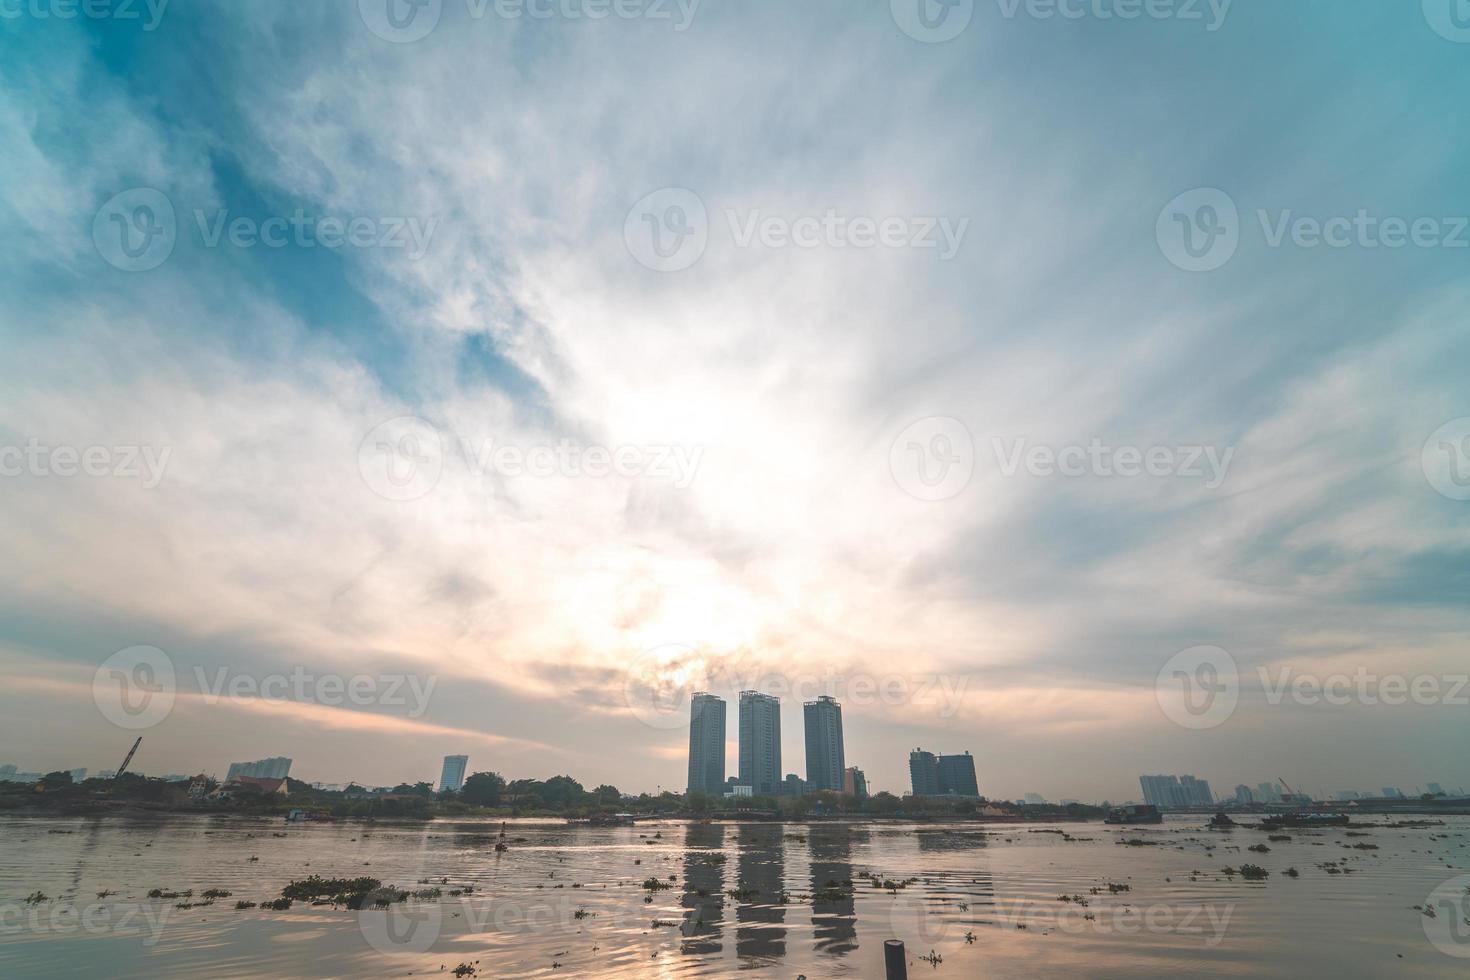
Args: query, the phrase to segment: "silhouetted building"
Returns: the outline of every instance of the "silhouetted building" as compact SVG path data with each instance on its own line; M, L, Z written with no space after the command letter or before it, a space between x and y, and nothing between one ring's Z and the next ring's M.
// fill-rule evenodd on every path
M803 704L807 774L806 783L809 791L842 791L845 766L841 705L833 698L825 695Z
M260 779L285 779L288 775L293 760L283 757L272 757L256 761L232 763L228 769L225 782L228 782L242 776Z
M955 795L973 797L979 797L977 777L973 758L969 752L956 755L940 755L937 760L939 788L940 795Z
M861 769L856 767L847 767L844 771L844 779L842 792L859 800L865 799L869 796L865 775Z
M910 753L909 761L913 796L933 796L939 794L939 774L937 757L932 753L917 748Z
M726 702L718 696L698 691L692 697L690 721L688 768L688 791L718 794L725 788Z
M468 761L468 755L451 755L444 757L439 788L441 792L447 791L458 792L462 787L465 780Z
M739 782L751 786L756 795L776 795L781 778L780 702L778 698L753 691L744 691L740 693L739 712Z

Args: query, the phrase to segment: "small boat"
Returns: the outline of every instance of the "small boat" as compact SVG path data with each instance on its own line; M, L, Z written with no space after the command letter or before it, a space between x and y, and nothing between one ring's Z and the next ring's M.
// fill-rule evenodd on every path
M1163 824L1163 816L1156 806L1150 805L1134 805L1126 807L1118 807L1110 809L1104 821L1108 825Z
M1215 830L1223 830L1227 831L1232 830L1239 825L1227 814L1223 812L1217 812L1207 824L1208 829Z

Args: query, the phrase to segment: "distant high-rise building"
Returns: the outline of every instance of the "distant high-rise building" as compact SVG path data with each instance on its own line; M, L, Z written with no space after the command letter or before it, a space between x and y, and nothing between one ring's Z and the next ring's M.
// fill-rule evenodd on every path
M939 794L972 797L979 797L978 785L973 756L967 751L961 754L940 754L937 759L939 790Z
M1444 792L1440 784L1436 782L1429 782L1427 785L1427 789L1430 794L1435 796L1444 795Z
M865 773L858 767L848 767L844 770L843 793L859 800L866 799L868 795L867 784Z
M1180 779L1180 785L1188 805L1212 806L1215 800L1208 782L1197 778L1191 775L1182 775Z
M451 755L444 756L439 788L441 792L457 792L462 788L465 781L468 762L468 755Z
M1140 781L1146 803L1161 807L1212 806L1215 802L1213 793L1207 781L1199 779L1191 775L1177 776L1167 775L1140 776Z
M1267 803L1279 802L1282 793L1282 789L1274 783L1266 782L1258 784L1257 790L1258 802Z
M687 787L689 792L721 793L725 785L726 757L726 702L718 696L703 692L698 692L692 695L690 722Z
M241 762L233 763L229 766L226 777L226 783L238 776L273 779L287 779L292 762L291 758L279 757L272 757L251 762Z
M85 780L88 770L85 768L75 768L77 769L68 770L73 783L80 783Z
M834 698L825 695L803 704L807 772L806 783L810 791L842 791L845 762L841 706Z
M740 693L739 712L739 779L741 784L751 786L755 795L776 795L781 779L782 764L781 759L780 703L777 697L753 691L744 691Z
M911 776L912 792L914 796L934 796L940 793L938 762L937 758L933 753L917 748L910 753L909 762Z
M1046 801L1042 796L1036 793L1027 793L1024 797L1024 803L1027 805L1045 805Z
M1399 789L1391 787L1384 787L1382 790L1382 798L1395 799L1403 798L1403 793Z
M1255 800L1253 792L1248 786L1242 784L1235 787L1235 799L1237 803L1245 805L1253 804Z

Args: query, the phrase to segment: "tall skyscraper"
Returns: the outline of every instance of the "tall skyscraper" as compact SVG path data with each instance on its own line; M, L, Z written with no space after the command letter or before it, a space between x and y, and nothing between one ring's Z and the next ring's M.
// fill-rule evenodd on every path
M978 784L973 757L968 751L962 754L940 754L937 759L939 788L939 793L973 797L979 797Z
M439 788L441 792L448 791L458 792L463 786L465 780L468 760L468 755L451 755L444 757Z
M1254 793L1248 786L1241 784L1235 788L1235 799L1237 803L1245 805L1251 804L1255 802Z
M726 702L718 696L698 691L692 695L688 761L688 792L696 791L719 795L725 791L726 750Z
M909 761L911 776L912 790L913 796L930 796L939 795L940 789L938 763L935 754L917 748L910 753Z
M839 792L843 789L845 761L841 706L834 698L825 695L803 704L807 774L806 783L809 791L831 790Z
M739 712L739 784L751 786L755 795L773 795L777 793L782 771L781 754L780 703L778 698L753 691L744 691L740 693Z
M273 779L287 779L292 762L291 758L279 757L272 757L256 761L232 763L227 770L226 782L234 779L238 776Z

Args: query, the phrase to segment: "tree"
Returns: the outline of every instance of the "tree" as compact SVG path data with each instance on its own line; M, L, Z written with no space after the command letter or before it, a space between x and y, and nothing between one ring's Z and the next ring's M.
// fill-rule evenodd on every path
M900 809L901 801L897 797L885 791L878 793L871 798L871 810L877 814L890 815L895 813Z
M599 802L605 804L615 804L621 801L621 793L616 787L608 784L603 784L597 787L592 792Z
M465 782L460 792L460 798L463 802L480 806L496 806L500 804L502 795L506 789L506 781L496 772L479 772L471 775Z
M539 794L543 802L551 806L567 806L576 804L581 802L585 792L581 783L569 776L559 775L550 778L541 786Z
M73 783L72 777L69 771L55 771L45 775L41 781L43 788L47 790L53 790L65 788L69 788Z

